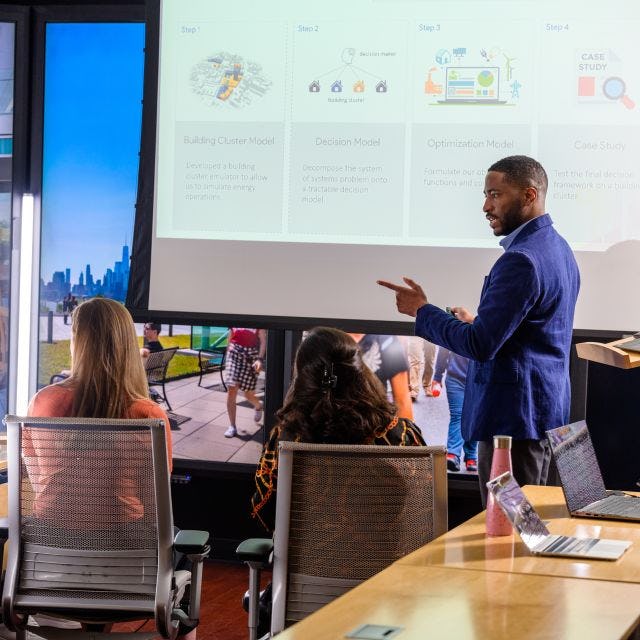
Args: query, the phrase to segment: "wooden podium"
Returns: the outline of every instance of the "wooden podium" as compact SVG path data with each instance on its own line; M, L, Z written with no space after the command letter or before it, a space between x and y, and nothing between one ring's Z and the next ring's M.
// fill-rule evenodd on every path
M636 367L640 367L640 352L625 351L622 347L625 343L633 340L636 338L630 337L607 343L590 342L576 343L576 349L578 357L591 361L624 369L631 369Z
M631 337L616 340L608 343L591 342L575 343L578 357L589 361L588 366L585 416L601 471L608 489L637 490L640 477L640 430L638 426L637 396L640 390L640 353L622 350L621 346L635 338Z

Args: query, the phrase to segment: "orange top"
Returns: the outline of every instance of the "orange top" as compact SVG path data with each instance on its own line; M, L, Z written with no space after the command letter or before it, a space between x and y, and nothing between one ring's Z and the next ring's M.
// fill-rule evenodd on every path
M64 454L61 450L58 455L52 452L50 439L43 439L36 430L28 427L23 430L23 455L35 492L34 515L48 519L54 514L63 515L58 506L64 502L67 489L62 483L55 481L61 474L71 473L78 474L78 469L68 467ZM95 482L96 477L113 477L113 473L109 474L100 472L100 466L122 465L122 469L118 469L118 476L117 486L112 487L115 501L111 515L117 522L125 522L142 518L144 514L144 508L138 494L135 469L128 469L125 459L109 459L98 457L92 473L93 477L87 481ZM48 385L34 396L29 406L28 415L39 417L72 417L73 390L63 384ZM169 470L172 468L172 446L170 424L165 412L155 403L148 399L135 400L123 418L140 419L155 418L162 419L165 423ZM98 514L94 514L87 517L95 524ZM84 528L82 523L77 522L78 528Z

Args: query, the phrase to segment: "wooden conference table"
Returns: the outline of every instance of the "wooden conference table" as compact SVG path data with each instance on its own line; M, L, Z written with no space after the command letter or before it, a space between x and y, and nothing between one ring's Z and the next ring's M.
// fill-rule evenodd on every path
M525 492L553 533L633 540L631 548L616 562L532 556L516 536L490 538L485 535L484 513L478 515L406 557L278 636L284 640L318 640L342 638L364 623L404 627L397 640L452 638L459 639L524 639L564 638L589 639L628 638L640 623L640 524L611 521L569 518L560 487L526 487Z

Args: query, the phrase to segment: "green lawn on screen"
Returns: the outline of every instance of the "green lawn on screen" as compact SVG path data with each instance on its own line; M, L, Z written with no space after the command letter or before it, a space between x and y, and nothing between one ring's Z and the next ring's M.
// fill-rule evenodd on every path
M51 344L44 342L40 343L38 375L38 388L48 384L52 375L70 367L69 340L62 340ZM167 374L168 378L176 378L181 376L198 374L199 370L196 357L175 354L170 362ZM181 349L190 349L190 334L171 336L160 336L163 347L168 348L176 346ZM138 338L139 343L142 347L142 338Z

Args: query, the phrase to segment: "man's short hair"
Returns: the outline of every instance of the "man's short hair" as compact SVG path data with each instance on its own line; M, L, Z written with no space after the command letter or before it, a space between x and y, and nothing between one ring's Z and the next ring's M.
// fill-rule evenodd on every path
M522 155L517 155L504 158L491 165L488 170L503 173L507 182L522 188L533 186L545 195L548 187L548 178L546 172L540 163L534 159L530 157Z
M160 333L162 329L162 325L158 323L151 322L147 322L146 324L145 322L145 328L154 331L158 333Z

